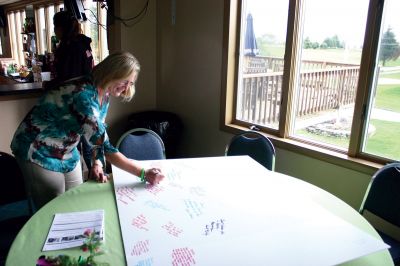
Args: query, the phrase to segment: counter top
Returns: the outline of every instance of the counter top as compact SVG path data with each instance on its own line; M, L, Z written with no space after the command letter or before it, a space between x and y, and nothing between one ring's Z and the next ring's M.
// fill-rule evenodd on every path
M0 87L0 96L6 95L10 95L23 94L41 92L43 91L41 82L36 82L38 83L26 83L6 84L1 84Z

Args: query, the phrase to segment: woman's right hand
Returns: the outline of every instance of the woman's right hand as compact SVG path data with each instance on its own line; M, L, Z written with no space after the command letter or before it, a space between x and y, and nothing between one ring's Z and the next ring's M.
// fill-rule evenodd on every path
M159 184L159 182L163 180L165 176L164 175L161 171L161 169L157 168L150 168L146 170L145 171L145 177L146 181L153 185Z

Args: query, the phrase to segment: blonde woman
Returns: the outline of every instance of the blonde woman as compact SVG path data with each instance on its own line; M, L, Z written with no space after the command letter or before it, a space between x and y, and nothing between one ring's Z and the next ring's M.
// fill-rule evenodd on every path
M80 155L77 146L81 137L86 139L91 146L92 153L93 177L99 182L107 182L107 177L102 170L106 159L112 164L137 176L153 185L158 183L165 177L158 168L144 169L135 162L128 159L110 144L106 131L105 118L108 110L110 96L119 97L124 101L130 101L135 92L135 84L140 68L139 63L134 56L126 52L118 52L110 55L93 69L92 75L69 80L52 90L48 91L31 110L22 122L15 133L11 146L13 153L18 160L23 173L28 191L37 209L58 195L83 182L80 160Z

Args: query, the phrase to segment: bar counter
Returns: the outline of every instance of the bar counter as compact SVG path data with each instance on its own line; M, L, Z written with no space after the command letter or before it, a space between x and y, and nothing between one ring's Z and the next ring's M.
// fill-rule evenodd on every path
M26 83L6 84L0 84L0 96L13 95L27 94L34 93L42 92L43 91L41 82L36 82L38 83Z
M40 82L27 82L23 81L20 79L15 79L10 76L8 76L0 75L0 96L11 95L15 95L28 94L42 92L42 83Z

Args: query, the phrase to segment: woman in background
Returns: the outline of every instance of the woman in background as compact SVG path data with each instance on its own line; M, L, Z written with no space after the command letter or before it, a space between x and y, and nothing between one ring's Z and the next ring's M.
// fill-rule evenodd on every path
M153 185L161 181L165 177L158 168L143 169L135 162L128 159L110 144L106 131L105 118L109 104L109 96L120 97L125 101L130 101L136 91L134 86L140 69L140 65L134 56L126 52L119 52L110 55L93 69L91 76L81 77L69 80L59 86L47 91L44 95L28 114L18 128L11 143L11 148L18 161L25 178L26 185L36 207L39 208L52 199L69 189L82 183L82 174L80 162L80 157L77 146L81 137L86 139L91 146L92 156L93 174L98 182L107 182L107 176L103 173L106 160L120 168L134 175L141 177L142 181L146 181Z
M54 79L45 86L50 88L66 80L80 76L90 74L94 64L91 46L92 39L82 34L81 35L80 24L68 11L60 11L54 15L53 19L55 35L59 41L59 44L54 53Z

